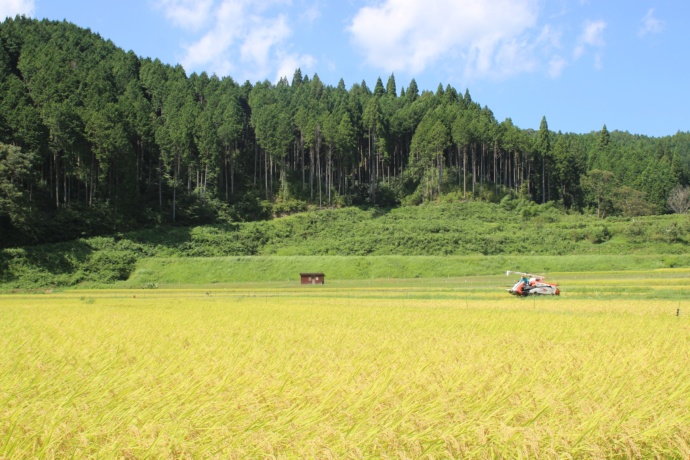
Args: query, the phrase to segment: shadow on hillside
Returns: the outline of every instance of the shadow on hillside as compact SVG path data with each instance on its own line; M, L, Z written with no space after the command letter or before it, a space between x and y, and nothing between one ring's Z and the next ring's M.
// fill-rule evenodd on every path
M148 246L167 248L176 248L186 243L190 243L193 240L191 227L157 227L129 233L123 238L132 242Z
M367 205L362 205L352 206L362 211L369 212L374 219L378 218L383 217L389 214L394 208L390 207L381 207L365 204Z
M9 271L9 263L12 258L5 250L0 250L0 283L5 282L13 281L17 278Z
M34 246L18 249L0 251L0 282L5 283L17 281L23 278L48 281L47 285L53 281L48 279L54 277L67 276L75 274L84 267L94 250L84 241L79 240L68 243L62 243L50 245Z
M95 250L84 241L78 240L72 242L63 244L59 244L57 248L48 246L39 246L26 248L26 259L32 265L52 274L67 274L72 273L84 264Z
M127 235L124 241L118 244L124 248L128 242L132 245L131 249L138 251L140 256L157 256L161 257L178 256L212 256L235 255L249 255L253 252L248 246L259 244L254 240L256 235L249 233L239 234L239 224L210 224L205 226L189 227L169 227L131 233Z

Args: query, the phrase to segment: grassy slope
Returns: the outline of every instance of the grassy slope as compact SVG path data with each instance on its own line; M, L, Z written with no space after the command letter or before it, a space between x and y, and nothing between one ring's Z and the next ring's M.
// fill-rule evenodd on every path
M498 274L508 269L540 272L573 272L623 270L651 270L673 266L690 266L690 256L639 255L525 256L500 256L270 256L191 258L150 258L141 260L126 285L130 287L140 287L150 283L163 284L207 284L255 281L276 281L297 280L300 272L320 271L326 273L326 281L337 280L379 278L438 278Z
M66 243L0 251L0 289L25 289L93 283L106 284L126 279L138 268L131 283L158 282L219 282L250 279L277 280L292 278L300 271L324 270L328 277L345 279L381 277L450 276L495 272L507 269L538 271L566 271L672 267L690 265L687 253L690 225L686 215L657 216L631 219L597 219L592 216L568 215L549 205L538 206L530 203L514 202L502 205L471 202L399 208L388 211L351 208L310 212L265 222L189 228L161 228L108 237L97 237ZM245 256L263 256L249 259Z

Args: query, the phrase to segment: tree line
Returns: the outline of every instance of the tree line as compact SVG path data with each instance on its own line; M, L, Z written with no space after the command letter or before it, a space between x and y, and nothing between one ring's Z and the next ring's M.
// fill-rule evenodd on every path
M421 92L414 80L399 90L393 74L384 83L380 77L371 89L364 81L347 88L343 79L334 87L296 70L291 80L239 84L231 78L185 73L183 68L126 52L92 32L69 23L16 17L0 24L0 242L2 246L63 239L160 223L190 224L219 219L248 220L318 206L421 204L428 201L481 199L491 201L520 198L542 203L553 201L568 209L591 209L601 215L635 215L665 212L667 199L674 187L687 185L690 156L690 133L657 138L606 130L586 134L552 133L544 117L538 130L520 129L509 118L498 122L489 108L473 101L468 90L462 94L449 85Z

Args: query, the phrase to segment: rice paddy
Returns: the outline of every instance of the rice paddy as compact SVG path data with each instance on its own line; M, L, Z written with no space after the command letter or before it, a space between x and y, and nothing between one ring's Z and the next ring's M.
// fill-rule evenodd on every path
M690 458L690 270L677 269L649 273L563 274L550 278L561 283L562 296L536 299L511 297L503 291L513 281L504 277L397 280L330 281L324 286L300 286L294 282L162 287L149 290L81 290L0 296L0 458L642 458Z

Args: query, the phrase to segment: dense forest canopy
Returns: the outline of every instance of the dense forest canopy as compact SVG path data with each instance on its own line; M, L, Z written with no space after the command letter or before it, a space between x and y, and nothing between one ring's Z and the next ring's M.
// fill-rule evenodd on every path
M553 202L566 209L594 212L600 216L663 213L672 190L687 185L690 160L690 132L659 138L606 130L585 134L553 133L543 117L538 130L520 129L509 118L498 122L489 108L473 101L469 93L439 84L437 91L420 91L414 80L399 90L393 74L370 87L363 81L347 88L342 79L335 88L296 70L292 80L239 84L231 78L186 73L181 66L172 66L119 49L113 43L70 23L16 17L0 25L0 246L53 241L162 223L188 224L225 220L250 220L320 206L419 204L436 200L532 200L538 203Z

